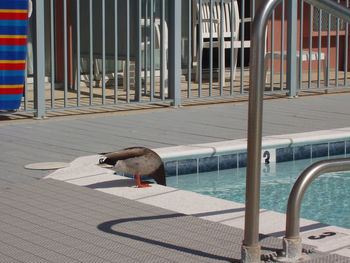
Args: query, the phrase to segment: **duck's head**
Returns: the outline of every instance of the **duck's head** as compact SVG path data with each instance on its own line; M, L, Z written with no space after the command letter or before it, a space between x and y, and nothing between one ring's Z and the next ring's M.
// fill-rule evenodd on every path
M99 163L97 165L102 168L110 168L114 167L117 161L106 157L103 157L99 159Z

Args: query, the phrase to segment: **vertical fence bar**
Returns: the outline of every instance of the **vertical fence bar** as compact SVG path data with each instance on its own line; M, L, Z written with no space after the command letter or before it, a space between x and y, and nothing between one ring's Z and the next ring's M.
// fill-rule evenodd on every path
M114 103L117 104L118 102L118 83L119 79L118 74L118 65L119 61L118 56L118 40L119 42L118 33L118 0L114 0Z
M210 66L209 73L209 96L212 96L213 77L213 0L210 0L210 30L210 45L209 43L210 49L210 57L209 68Z
M320 88L321 84L320 86L321 73L320 75L321 63L321 32L322 22L322 18L323 12L322 14L322 9L319 9L319 13L318 30L318 65L317 82L317 88Z
M298 5L297 1L288 1L287 16L288 22L288 26L287 57L287 87L286 87L289 92L289 97L295 97L297 93L296 92L296 78L297 74L296 70L297 66L296 56L297 50L297 43L296 39L297 33L297 21Z
M220 73L220 96L224 95L223 94L223 88L225 80L225 58L224 37L224 17L225 13L223 0L221 0L220 3L220 47L219 53L220 59L219 71Z
M240 47L241 58L240 77L240 93L243 94L244 92L244 52L245 54L244 45L244 27L245 21L244 23L245 13L245 0L242 0L241 5L242 14L241 17L242 17L241 22L242 20L240 27L241 25L240 31L241 29L241 49ZM231 52L233 52L232 50L231 48ZM233 7L233 4L232 5Z
M166 28L165 21L165 0L161 0L161 13L160 17L161 29L161 42L160 61L160 94L161 100L165 100L165 92L166 88L165 77L167 70L166 66L167 64L166 58L167 58L165 47L165 44L167 40L166 37L167 37L165 33Z
M332 15L328 14L328 24L327 41L327 75L326 86L329 86L330 84L330 59L331 55L330 51L331 39L331 35L330 31L331 25L331 16Z
M338 88L339 84L339 19L337 16L336 21L336 63L335 74L336 84L336 88ZM340 3L340 0L336 1L339 3Z
M188 51L188 74L187 79L188 77L187 86L187 97L189 98L193 97L191 96L192 92L191 86L192 78L192 28L193 18L192 1L188 1L188 47L187 45Z
M45 26L44 17L44 0L37 0L35 6L36 10L35 15L35 34L34 41L35 45L34 66L34 107L36 111L35 115L35 119L40 119L45 118L45 31L44 24Z
M349 46L349 24L347 23L345 23L345 54L344 77L344 86L347 86L347 78L348 66ZM347 0L346 3L346 7L349 8L349 0Z
M136 39L137 45L136 44L137 49L136 53L135 70L135 99L139 102L141 102L142 98L142 81L141 77L142 71L142 56L141 52L142 40L141 32L142 34L142 0L138 0L137 13L137 41Z
M234 79L235 75L234 77L235 72L232 69L238 65L234 65L234 56L236 52L236 50L234 47L234 30L235 26L234 11L234 1L236 0L231 0L231 11L230 9L231 15L231 21L228 22L231 23L231 50L230 63L231 67L230 74L230 95L233 95ZM244 23L244 17L245 19L244 13L242 10L242 14L241 23ZM244 34L241 28L241 35L243 40L244 42Z
M301 0L300 3L300 27L299 32L300 30L299 39L300 37L299 53L300 51L299 56L301 56L301 55L303 51L303 36L304 32L303 32L304 14L304 0ZM299 81L298 85L299 89L302 89L302 81L303 77L302 72L302 64L301 57L299 60L298 66L299 64L298 75L298 81Z
M274 41L275 23L275 10L273 10L271 20L271 52L270 69L271 67L270 74L270 83L271 91L274 91L274 73L275 75L274 68L274 60L275 46ZM281 55L283 58L283 46L281 46ZM282 24L283 24L281 20L281 32L283 31ZM284 35L282 33L281 35L281 39L283 39ZM283 86L282 82L280 83L281 87ZM282 67L281 69L281 73L283 71ZM281 61L283 60L282 58Z
M284 58L285 52L285 37L284 39L285 33L285 0L282 0L282 16L281 21L282 19L281 28L281 36L282 34L281 43L281 57ZM280 68L281 66L280 75L280 89L283 90L284 88L284 59L281 59L280 62Z
M148 34L147 36L148 30L148 22L147 24L148 18L148 5L149 1L147 0L145 0L145 15L143 27L144 29L144 84L144 93L147 94L148 75Z
M129 103L130 103L130 1L128 0L126 0L126 102Z
M105 29L106 31L105 22L105 0L103 0L101 1L102 9L102 50L102 104L104 105L106 102L106 84L105 80L106 74L106 47L105 43L106 35Z
M51 76L50 84L51 92L51 108L54 108L55 104L55 57L55 36L54 38L55 32L54 27L55 23L54 18L55 18L54 13L54 4L53 0L50 0L50 56L51 66L50 64Z
M169 0L169 7L170 12L169 19L169 94L171 99L173 99L172 105L175 107L181 106L181 56L178 54L181 54L181 1L177 0Z
M81 91L80 87L81 77L81 69L80 65L81 61L80 54L80 0L77 0L76 7L76 23L77 37L76 35L77 41L77 45L76 49L77 54L76 75L76 79L77 97L77 106L80 106L81 102Z
M202 33L203 35L202 28L202 9L203 3L202 5L202 0L199 0L199 3L196 5L199 5L198 12L199 20L198 25L199 39L198 44L199 46L197 50L197 74L196 74L198 78L198 97L201 97L202 83L202 64L203 54Z
M93 103L93 81L94 77L93 72L93 62L94 64L93 57L93 47L94 49L93 40L93 7L92 0L89 0L89 96L90 94L89 101L89 105L92 105Z
M154 0L149 0L151 1L150 6L150 35L151 33L150 40L150 101L153 101L154 99L155 85L155 75L154 56L155 51L154 53L155 48L154 39Z
M68 105L68 48L67 44L68 38L67 33L68 35L67 28L67 0L63 0L63 31L64 51L64 107L67 107Z
M28 57L27 57L25 69L25 73L24 80L25 80L24 87L24 103L23 107L24 111L28 110L28 94L29 96L28 89L28 79L27 81L28 75Z
M309 26L309 61L308 66L309 64L308 71L308 88L311 88L312 70L312 39L313 25L312 21L310 21ZM309 13L309 17L312 18L313 16L313 6L310 5ZM300 55L302 55L301 53Z

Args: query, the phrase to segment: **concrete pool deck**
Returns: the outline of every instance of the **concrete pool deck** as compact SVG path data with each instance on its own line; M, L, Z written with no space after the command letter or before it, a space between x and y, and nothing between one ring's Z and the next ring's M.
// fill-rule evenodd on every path
M246 138L247 104L226 104L192 108L168 109L123 115L99 116L70 119L0 124L1 148L0 158L1 170L0 176L1 194L0 201L3 207L12 211L1 215L1 235L6 232L6 237L0 246L0 258L13 259L5 262L21 262L20 258L15 258L8 248L27 254L34 254L27 251L28 242L42 260L33 262L51 262L41 257L53 247L48 248L43 245L47 240L29 230L19 229L26 233L28 239L24 242L16 243L8 225L11 218L18 219L24 211L29 218L35 214L35 207L39 208L46 203L45 199L55 199L57 195L64 196L65 183L55 187L55 191L36 196L35 205L24 205L20 202L27 201L26 196L35 193L35 184L42 190L48 184L56 184L49 180L36 180L49 175L48 171L25 170L23 166L29 163L50 161L71 162L76 169L73 173L66 173L67 177L55 178L111 193L130 198L130 204L154 205L148 209L154 210L154 217L164 205L170 205L167 209L217 222L226 227L234 224L237 229L242 225L243 205L222 202L190 193L184 194L178 190L157 186L142 192L130 187L130 180L123 178L117 182L116 177L110 173L90 171L90 163L96 159L96 153L110 151L131 146L140 145L152 148L175 147L182 145L209 143ZM350 117L349 108L350 94L334 95L265 101L264 108L264 135L276 135L334 129L346 131L342 128L350 127ZM339 228L323 226L306 220L303 235L319 235L326 231L336 232L338 234L318 241L318 250L335 252L339 255L350 257L349 231ZM269 228L274 224L264 224L266 210L262 212L261 233L267 233L277 237L283 236L284 215L274 214L272 218L280 223L277 228ZM48 221L53 231L60 232L52 226L54 222L61 227L60 219L69 219L75 208L67 201L57 211L58 220ZM216 260L207 252L195 259L190 257L193 261L206 259L209 263ZM228 261L227 252L218 253L220 261ZM48 210L44 210L40 216L43 220L49 217ZM231 260L237 259L237 253L230 248ZM100 258L100 262L128 262L109 259L105 260ZM189 201L179 203L179 196L183 196ZM336 262L335 259L325 258L323 262ZM34 188L29 191L20 191L27 186ZM195 209L182 205L185 204L195 204ZM166 260L158 255L158 262L167 262ZM66 258L66 262L79 262L79 257L74 261L72 256L72 261ZM12 188L15 189L13 196L7 197ZM18 207L21 207L15 216L12 210ZM15 229L17 220L13 220L11 229ZM350 258L342 258L340 262L350 262ZM22 199L15 198L18 192L22 193ZM191 252L198 256L198 250L192 248ZM206 203L208 207L197 206L198 203ZM96 216L97 211L91 210L91 217ZM64 240L67 233L61 233L60 237ZM137 262L148 262L138 257ZM184 262L183 258L177 260L167 261ZM89 162L81 167L81 162ZM29 220L25 220L21 223L26 224ZM91 194L96 191L88 189ZM57 260L50 260L54 262L64 262ZM87 198L76 195L76 198ZM108 219L113 220L113 214ZM81 250L74 251L79 254ZM32 240L30 233L34 236ZM174 245L172 250L176 250Z
M101 168L96 165L100 157L99 155L79 157L71 163L69 167L57 170L46 177L89 188L157 207L234 227L243 230L244 226L244 204L228 201L160 185L153 185L149 188L140 189L133 187L135 183L132 179L114 174L111 170ZM310 220L300 219L302 243L316 247L319 252L334 253L350 257L350 229L326 225ZM161 148L153 149L165 160L170 160L200 156L217 155L246 149L246 140L233 140L221 142ZM350 140L350 128L339 128L339 129L283 135L269 136L263 138L263 147L268 148L297 145L301 143L308 143L341 139ZM260 233L267 236L271 236L280 238L284 236L286 218L285 214L267 210L261 208L260 217ZM322 238L311 238L330 232L335 234Z

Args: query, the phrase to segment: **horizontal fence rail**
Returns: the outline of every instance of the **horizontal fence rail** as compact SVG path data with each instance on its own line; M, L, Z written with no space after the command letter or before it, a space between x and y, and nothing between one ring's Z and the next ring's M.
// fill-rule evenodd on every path
M249 91L251 27L255 11L255 0L68 0L33 0L33 13L29 20L27 75L21 108L16 113L32 113L40 118L51 111L97 108L141 104L160 104L177 106L189 101L229 98L247 96ZM295 96L302 92L348 88L350 76L349 71L350 60L349 47L349 24L312 5L313 1L297 0L295 15L290 17L284 0L273 11L267 26L265 42L265 95ZM291 80L287 78L287 67L291 68L296 77ZM335 0L345 7L349 7L349 0ZM287 47L292 47L291 53L292 58L288 58ZM295 25L291 30L287 25ZM176 26L177 32L171 31Z

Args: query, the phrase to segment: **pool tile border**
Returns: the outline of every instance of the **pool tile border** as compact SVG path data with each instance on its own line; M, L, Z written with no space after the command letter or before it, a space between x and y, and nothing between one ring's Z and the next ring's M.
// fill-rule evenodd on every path
M167 176L188 174L238 168L242 168L247 166L247 161L246 142L243 140L236 140L209 144L193 145L179 151L186 157L179 158L175 156L173 160L167 161L166 154L164 154L164 149L175 150L179 150L178 147L163 148L163 157L160 150L160 156L165 159L165 167ZM286 143L282 143L280 136L271 136L263 138L263 153L270 155L270 151L275 151L276 162L282 162L322 157L328 157L336 155L350 155L350 128L345 129L326 131L287 135L283 135L285 141L288 138ZM300 139L302 134L304 139ZM207 151L209 147L212 151ZM328 132L329 136L324 135ZM323 134L320 137L319 133ZM232 145L231 149L228 147Z

